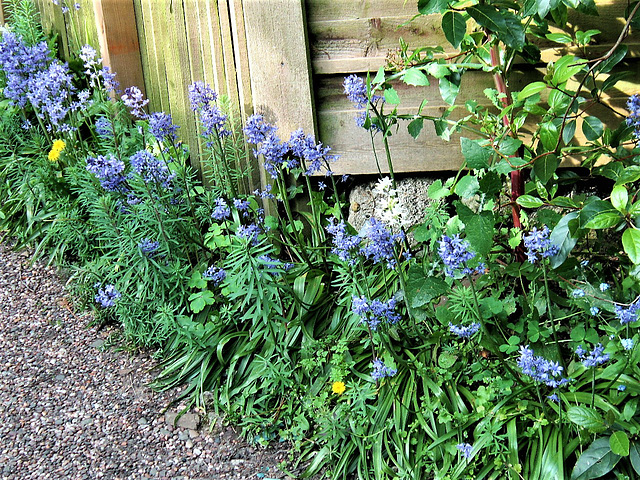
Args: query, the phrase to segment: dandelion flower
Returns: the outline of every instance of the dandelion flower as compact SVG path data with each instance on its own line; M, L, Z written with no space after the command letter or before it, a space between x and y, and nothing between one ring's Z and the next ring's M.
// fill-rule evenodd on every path
M56 161L59 159L61 152L65 149L66 145L66 143L62 140L58 139L56 140L55 140L49 153L48 154L48 159L51 161Z
M346 388L345 384L341 381L337 381L332 383L332 391L334 394L341 395L345 392Z

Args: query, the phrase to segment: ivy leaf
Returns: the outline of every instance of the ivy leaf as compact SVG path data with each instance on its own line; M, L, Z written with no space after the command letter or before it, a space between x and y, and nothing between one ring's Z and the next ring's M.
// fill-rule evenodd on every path
M423 123L424 123L422 118L416 118L408 124L408 131L413 138L416 139L420 133L423 127Z
M630 260L635 264L640 264L640 230L633 228L627 228L622 236L622 242L624 251L628 255Z
M571 480L589 480L599 478L605 475L612 470L619 461L621 457L611 452L608 436L602 438L598 438L580 455L571 475Z
M462 153L469 168L474 169L488 168L493 151L488 147L480 146L478 140L471 140L462 136L460 140Z
M560 163L558 157L554 154L549 154L542 157L536 160L533 167L533 171L536 177L541 183L546 184L553 176Z
M609 440L610 447L612 452L617 455L624 456L629 456L630 452L630 444L629 439L627 435L624 431L615 431L611 436Z
M582 130L587 140L591 141L595 141L602 135L604 131L604 127L602 121L598 118L593 116L589 116L584 119L582 126Z
M457 12L449 10L442 16L442 28L446 38L456 50L459 47L466 33L466 21L463 15Z
M414 67L415 68L410 68L404 72L403 80L406 84L416 86L427 86L430 84L427 76L419 69Z

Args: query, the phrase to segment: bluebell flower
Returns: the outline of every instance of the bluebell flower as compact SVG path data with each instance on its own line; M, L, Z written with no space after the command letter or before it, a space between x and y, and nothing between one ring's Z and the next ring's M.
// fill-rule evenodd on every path
M479 323L475 322L467 326L461 325L455 325L450 322L449 327L450 332L462 338L469 338L473 335L478 332L481 326Z
M171 187L171 182L175 177L175 173L171 173L166 163L161 159L157 158L149 152L145 150L141 150L130 156L130 162L131 166L136 173L141 176L145 183L157 183L166 188Z
M72 92L76 89L73 85L73 79L67 65L59 62L52 62L46 69L35 73L29 78L28 85L27 97L38 115L43 121L48 121L55 130L63 130L64 121L71 109L71 100Z
M243 130L245 134L247 143L256 145L263 142L277 130L276 127L264 121L263 115L254 114L247 119L245 128Z
M226 271L219 267L215 266L211 266L201 275L205 280L212 281L215 286L220 285L226 278Z
M610 359L609 354L605 354L603 345L600 343L598 343L591 352L587 352L580 346L576 349L576 353L581 360L583 365L588 368L595 367L607 362Z
M630 338L622 338L621 340L621 344L625 350L629 350L633 349L634 345L634 340Z
M636 300L631 305L627 307L623 307L622 305L615 305L614 309L615 315L619 320L622 325L625 325L634 322L638 321L638 311L640 308L640 302Z
M589 264L589 260L584 260L580 262L580 266L585 267L587 267Z
M468 443L461 443L456 445L456 447L460 452L462 456L466 459L471 459L472 455L473 446Z
M111 122L107 118L103 117L99 117L95 123L95 129L97 134L102 137L107 138L113 138L113 128Z
M352 296L352 311L361 317L360 322L368 325L371 330L376 330L381 323L394 324L401 320L401 315L395 310L397 303L393 297L385 303L377 299L371 300L364 295L360 297Z
M323 182L318 182L318 188L320 191L324 191L327 187L327 185Z
M338 157L330 154L331 148L320 143L316 143L314 135L305 135L301 128L292 133L290 139L287 144L291 154L304 162L306 168L304 174L308 176L316 174L324 167L330 174L329 166L331 162L335 161Z
M342 219L339 223L336 218L332 217L329 221L329 225L326 227L326 231L333 237L332 240L333 247L331 253L335 254L343 261L353 265L356 261L358 248L362 239L356 235L351 235L347 233L345 223Z
M486 267L481 261L476 268L471 269L466 263L475 258L475 253L469 251L470 246L468 242L462 240L457 233L453 238L443 235L439 243L438 253L445 266L445 273L447 276L454 277L459 273L466 275L470 275L474 273L482 274Z
M214 103L217 99L217 94L212 90L210 86L200 81L192 84L189 88L189 96L193 112L197 112L201 123L203 127L202 137L209 138L214 136L221 137L232 135L226 127L227 117ZM209 140L206 145L211 148L215 145L215 141Z
M573 298L581 298L585 296L586 294L584 290L579 288L578 288L574 290L573 290L571 294Z
M396 261L394 257L394 245L404 240L404 236L402 232L394 234L387 229L385 224L372 217L366 225L364 226L359 235L365 241L360 250L362 255L371 260L376 264L381 263L386 263L387 268L391 269L395 267Z
M250 224L246 226L244 225L239 225L236 232L236 237L246 240L254 246L258 244L259 236L262 232L261 228L255 224Z
M603 292L607 291L610 287L611 286L607 283L603 283L605 282L601 283L600 282L599 288L601 292Z
M154 256L155 252L159 249L160 245L158 241L154 241L150 239L145 238L137 245L142 253L150 258Z
M633 133L636 138L636 140L640 139L640 95L634 94L628 99L627 104L627 108L630 113L626 120L627 125L633 127L634 131Z
M555 393L552 394L546 397L551 401L558 403L560 401L558 395Z
M382 379L386 377L392 377L397 373L397 369L390 368L386 366L381 360L377 359L373 361L373 370L371 373L372 378L377 381Z
M534 227L531 232L523 237L524 245L526 249L526 254L530 263L534 263L540 259L548 258L555 255L559 252L558 246L552 244L549 238L550 232L546 224L541 231Z
M233 200L233 204L235 209L240 212L247 212L250 206L250 201L248 200L243 200L237 198Z
M548 360L540 356L535 356L533 350L528 346L520 346L520 356L516 363L521 370L523 374L530 376L534 381L545 384L553 388L565 385L569 381L562 377L563 367L559 363Z
M120 292L117 291L113 285L106 285L103 289L100 284L97 284L98 292L94 298L96 302L103 308L107 308L115 306L115 303L121 296Z
M122 102L129 108L131 114L135 117L142 119L148 118L144 108L149 102L149 100L144 98L144 96L139 88L135 86L132 86L125 89L124 93L121 97Z
M173 124L171 115L164 112L155 112L148 116L150 134L151 133L159 143L167 140L174 142L177 138L176 132L179 127L178 125Z
M591 305L590 310L591 315L596 316L600 311L600 309L596 306L592 306Z
M100 181L102 187L108 191L122 191L126 190L126 176L124 175L125 163L118 159L114 155L110 154L106 156L99 155L98 157L88 157L86 161L87 163L86 169L97 177Z
M617 389L618 391L623 392L627 389L626 385L622 384L617 387Z
M85 70L85 74L89 75L95 66L96 67L98 65L97 52L92 46L86 44L81 47L80 51L79 56L83 63Z
M219 221L223 220L228 219L231 214L231 211L225 200L223 198L219 198L215 200L215 207L211 217L216 220Z
M368 102L367 91L365 81L361 78L354 74L347 77L345 77L343 84L344 92L351 103L355 104L356 107L360 109L365 107Z

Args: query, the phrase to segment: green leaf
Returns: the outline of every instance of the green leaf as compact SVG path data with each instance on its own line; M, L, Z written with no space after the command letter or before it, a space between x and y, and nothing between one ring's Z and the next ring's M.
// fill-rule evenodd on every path
M502 11L506 29L503 33L503 39L504 43L515 50L520 51L524 48L526 42L525 35L525 30L521 22L521 18L507 10Z
M517 198L516 202L520 205L525 208L537 208L544 205L544 201L539 198L529 195L522 195Z
M493 212L485 211L477 213L473 212L470 208L459 202L456 202L456 210L460 219L465 226L466 239L471 246L473 251L485 258L490 252L493 245L493 239L495 219Z
M377 85L381 84L385 82L385 73L384 66L381 66L378 70L372 82L373 84Z
M453 47L458 49L466 33L466 21L463 15L457 12L449 10L442 16L442 28L446 39L451 43Z
M189 296L188 300L190 301L190 307L193 313L200 313L204 309L206 305L211 305L215 302L214 297L212 292L208 290L203 290L203 291L195 293Z
M551 33L546 35L546 38L554 42L564 44L568 44L572 42L572 37L566 33L562 32L563 33Z
M571 120L565 124L564 130L562 132L562 139L564 143L565 144L569 144L570 141L574 138L576 129L576 122L575 120Z
M555 85L560 85L565 83L569 79L581 71L582 71L585 65L585 61L579 59L572 55L566 55L557 60L554 65L554 71L552 79L552 83Z
M605 211L597 214L590 219L584 226L584 228L593 229L604 229L608 228L613 227L619 224L623 219L617 211Z
M553 122L550 121L540 124L540 141L546 151L551 151L555 150L559 136L558 128Z
M619 455L614 454L611 450L608 437L605 437L597 439L580 455L572 472L571 476L571 480L589 480L598 478L603 476L612 470L621 458Z
M480 140L471 140L465 137L461 137L460 141L461 143L461 150L469 168L474 169L489 168L489 162L493 153L492 149L489 146L480 146Z
M206 280L202 278L201 273L198 271L194 271L188 283L188 287L191 288L197 288L199 289L204 288L208 285Z
M599 65L598 70L601 73L607 73L611 71L614 67L624 59L628 52L628 45L623 44L618 46L614 52L609 58L604 61Z
M462 198L468 198L474 195L479 189L479 183L477 177L472 175L468 175L461 178L455 186L454 192Z
M427 73L438 79L443 78L451 73L451 69L446 64L435 62L427 64L426 69Z
M438 277L430 277L425 275L420 265L413 264L410 268L408 273L406 294L409 305L413 308L419 308L425 305L435 298L439 297L448 291L448 285L444 280Z
M617 455L624 456L629 456L630 452L630 444L629 439L627 435L624 431L615 431L611 436L609 440L610 447L612 452Z
M423 127L423 123L424 123L422 118L418 118L413 120L408 124L408 131L413 138L416 139L420 133Z
M640 166L634 165L624 168L619 174L616 180L615 185L622 185L634 182L640 179ZM606 178L610 178L615 179L610 176ZM617 162L614 164L618 164Z
M498 149L503 155L510 156L515 155L518 151L522 145L522 141L509 136L503 138L499 143Z
M461 76L459 72L455 72L447 76L440 78L439 83L439 88L441 96L446 103L450 105L453 105L459 93Z
M587 429L592 432L597 432L604 431L607 427L601 415L596 410L582 406L572 406L567 409L567 418L573 423Z
M631 464L636 473L640 476L640 444L636 442L632 442L630 446L630 458Z
M454 365L458 358L458 356L448 352L444 351L439 355L438 360L438 367L445 369L450 369Z
M620 215L613 207L610 202L599 200L594 200L584 206L579 215L579 227L583 229L594 228L606 228L605 223L613 222L614 217L617 221L607 226L614 226L620 219Z
M533 167L533 171L536 177L542 184L546 184L553 176L560 163L558 157L554 154L549 154L541 157L536 160Z
M448 188L444 187L441 180L437 180L427 188L427 194L429 198L434 200L438 200L447 196L450 194L450 190Z
M422 71L417 68L410 68L405 71L402 78L405 83L409 85L418 86L427 86L430 84L428 78Z
M540 92L546 88L546 83L539 81L533 82L525 86L517 95L517 100L522 101L531 96L536 94Z
M615 209L622 213L625 213L628 202L628 193L626 188L622 185L618 185L613 188L610 199L612 204Z
M601 137L604 131L604 127L602 121L598 118L593 116L589 116L584 119L582 126L582 130L587 140L592 141L596 140Z
M384 90L384 97L386 102L393 105L396 105L400 103L400 100L396 90L393 88L388 88Z
M622 236L622 243L624 251L628 255L630 260L635 264L640 264L640 230L631 227L626 229Z
M487 5L476 5L478 6L468 8L467 11L472 18L481 26L493 32L505 34L506 30L506 24L501 13L497 8Z
M418 10L421 14L426 15L437 13L441 13L445 9L448 7L449 0L418 0Z

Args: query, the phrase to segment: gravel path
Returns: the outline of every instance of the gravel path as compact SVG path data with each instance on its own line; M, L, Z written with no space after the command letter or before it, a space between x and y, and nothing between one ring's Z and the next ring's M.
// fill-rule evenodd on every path
M149 372L154 363L148 354L132 355L104 349L103 344L111 332L86 327L90 320L90 314L74 312L54 269L38 265L30 268L28 252L15 253L0 243L0 476L3 480L52 479L212 479L289 479L276 466L288 457L286 449L257 449L241 441L229 427L208 432L208 424L197 430L198 413L183 418L180 426L173 427L163 413L172 395L155 393L145 386L153 378Z

